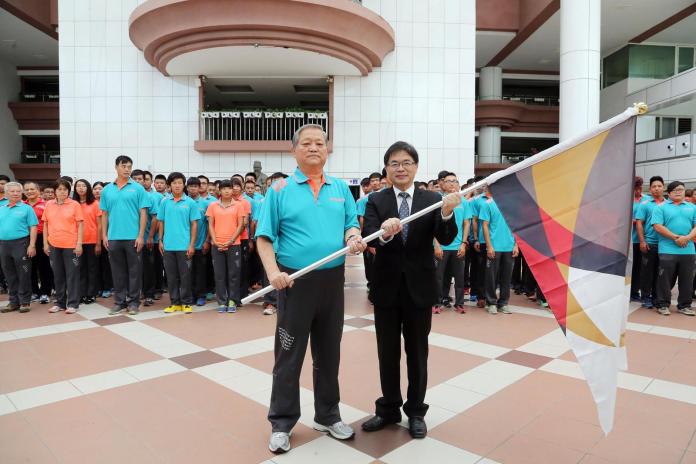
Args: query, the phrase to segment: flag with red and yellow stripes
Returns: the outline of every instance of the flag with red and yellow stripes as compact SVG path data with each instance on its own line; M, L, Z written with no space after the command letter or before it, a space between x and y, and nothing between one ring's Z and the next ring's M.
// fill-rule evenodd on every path
M622 114L602 124L589 133L551 148L487 179L489 187L526 260L582 369L597 404L600 423L606 434L611 430L613 423L618 371L627 368L624 340L628 313L630 290L632 207L634 170L636 108L631 108Z

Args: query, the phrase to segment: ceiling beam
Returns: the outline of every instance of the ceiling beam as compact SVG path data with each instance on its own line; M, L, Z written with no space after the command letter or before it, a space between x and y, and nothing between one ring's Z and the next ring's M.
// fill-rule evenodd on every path
M32 26L42 32L57 40L58 40L58 34L54 28L49 24L44 22L36 16L37 12L29 8L22 8L14 3L21 3L16 1L4 0L0 0L0 8L5 10L19 19ZM48 2L45 7L50 8L50 4Z
M676 23L684 19L692 14L696 13L696 1L694 3L681 10L668 18L659 23L628 41L630 43L640 43L670 27Z
M522 44L560 9L560 0L552 0L548 5L539 12L539 14L520 30L517 35L490 60L486 66L497 66Z

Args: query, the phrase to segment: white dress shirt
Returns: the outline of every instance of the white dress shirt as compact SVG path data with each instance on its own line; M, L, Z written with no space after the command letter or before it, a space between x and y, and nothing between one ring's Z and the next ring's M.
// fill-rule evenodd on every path
M393 190L396 198L397 206L397 211L399 211L404 200L398 195L403 192L408 193L408 197L406 199L408 206L409 215L411 214L413 199L415 188L415 184L411 184L411 185L408 189L402 190L395 186L393 186ZM391 241L394 237L393 235L388 239L384 239L380 235L379 239L381 243L385 244ZM442 215L443 220L448 220L452 218L453 214L452 212L447 216Z
M393 185L393 190L396 198L397 204L397 211L400 210L403 199L398 195L403 192L408 194L407 200L409 214L410 216L413 201L413 197L415 189L415 184L412 184L408 189L404 191L400 189Z

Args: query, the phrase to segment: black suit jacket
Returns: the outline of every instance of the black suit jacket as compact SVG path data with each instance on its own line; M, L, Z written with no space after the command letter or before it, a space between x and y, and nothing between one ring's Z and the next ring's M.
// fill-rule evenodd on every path
M447 221L442 220L441 209L437 209L409 223L408 239L404 245L401 232L385 245L378 239L369 244L377 249L371 279L371 291L375 306L389 306L394 304L403 274L414 307L430 310L431 306L436 303L438 295L433 239L444 245L450 244L456 237L458 230L454 216ZM392 187L370 195L367 201L362 233L364 237L378 231L385 220L399 216L396 196ZM443 200L440 194L416 188L413 195L411 214Z

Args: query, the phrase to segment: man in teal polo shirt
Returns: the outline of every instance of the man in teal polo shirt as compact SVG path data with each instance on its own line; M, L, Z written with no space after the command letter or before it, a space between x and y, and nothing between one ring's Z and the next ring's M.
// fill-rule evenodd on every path
M18 310L23 313L30 311L31 291L31 259L36 253L35 243L36 241L38 220L32 207L21 201L22 185L16 182L9 182L4 186L8 202L0 206L0 262L7 282L9 294L9 304L1 309L3 313Z
M158 221L159 233L162 238L159 243L159 248L163 255L164 265L167 276L167 282L170 299L170 305L164 311L168 313L179 311L186 313L192 313L191 275L192 258L195 252L195 244L200 213L195 201L184 194L185 176L179 172L174 172L169 175L167 182L172 191L172 196L164 199L159 209L157 217Z
M487 190L487 199L480 203L478 217L482 224L486 247L486 254L487 260L485 265L484 276L485 299L488 313L493 314L501 313L506 314L511 314L507 306L509 301L513 259L518 253L518 247L512 234L489 190ZM496 295L497 282L500 287L500 295Z
M379 191L381 187L379 183L380 175L379 173L372 173L368 178L364 178L361 182L361 186L364 196L356 201L356 210L361 230L362 231L367 202L371 193ZM368 246L367 250L363 254L364 267L367 286L368 299L371 304L373 300L370 288L371 288L372 270L376 248Z
M314 369L315 429L329 433L337 439L348 439L354 436L353 429L342 421L338 405L340 400L338 381L340 346L344 316L344 257L339 258L295 281L289 279L290 274L348 245L355 255L367 248L361 238L353 197L346 183L327 175L323 171L328 155L326 135L321 126L309 124L299 128L292 138L292 150L298 166L292 176L275 182L266 194L256 233L259 254L272 286L279 291L272 392L268 417L273 427L268 449L278 454L290 450L289 434L300 417L300 401L299 378L310 334ZM273 249L273 242L277 242L277 255Z
M486 248L486 243L484 238L482 222L479 218L479 212L482 204L486 202L488 198L486 190L482 188L482 191L476 194L470 202L472 217L473 253L473 259L471 275L471 300L477 302L477 307L482 308L486 307L485 296L485 286ZM476 298L472 298L475 294Z
M677 180L669 184L667 188L669 199L655 208L653 213L652 222L653 226L659 235L658 246L659 263L657 297L654 304L658 312L663 315L670 315L671 290L676 276L678 279L678 298L677 309L681 314L692 316L696 314L691 307L693 288L693 281L696 252L693 241L696 236L696 207L690 203L685 201L685 184Z
M444 245L436 244L442 251L442 255L437 264L437 271L438 283L442 290L440 297L440 302L449 304L449 295L452 277L455 279L455 311L461 314L466 312L464 305L464 291L465 287L464 274L464 260L467 250L467 241L462 237L468 237L472 215L468 201L464 201L454 209L455 219L458 231L455 239L450 244ZM459 183L455 173L449 172L444 176L443 182L445 189L444 194L459 192ZM441 306L437 304L433 309L433 313L439 313Z
M251 204L251 211L246 228L248 233L247 248L247 278L248 286L254 290L259 289L263 278L260 259L256 249L255 232L259 214L264 197L255 191L256 183L253 176L250 175L254 173L247 173L244 185L244 193L241 195Z
M108 314L113 315L118 314L128 307L128 313L134 315L139 313L140 295L142 287L141 269L142 263L142 251L144 244L144 233L147 221L147 209L151 204L150 198L142 186L130 178L133 163L130 157L122 155L115 159L115 168L118 178L103 189L100 200L100 208L102 212L104 246L108 250L115 292L114 297L115 305Z
M5 205L9 202L5 196L4 190L4 186L9 182L10 182L10 178L4 174L0 174L0 207ZM0 294L7 294L7 286L3 271L0 265Z
M153 263L152 266L152 271L154 282L153 300L159 300L162 295L164 274L162 254L159 250L159 238L157 220L157 214L160 205L165 196L153 188L149 193L151 201L153 206L148 209L148 223L145 234L146 240L146 248L151 250Z
M131 179L143 186L147 194L149 205L146 209L147 217L146 227L144 232L145 242L142 252L142 264L141 268L142 278L142 291L144 298L143 306L150 306L154 304L155 280L155 261L154 238L154 232L157 228L156 219L159 204L155 200L152 193L148 188L146 180L149 177L152 181L152 174L146 171L136 169L131 172Z
M659 236L653 226L652 219L653 213L657 206L664 202L664 182L662 176L652 176L650 180L650 195L644 197L634 216L635 222L635 231L639 238L640 255L634 255L632 259L641 261L640 282L642 306L649 309L653 308L653 300L656 296L656 288L658 265L658 246Z
M637 175L634 180L634 194L632 212L633 221L632 222L632 251L633 259L631 273L631 282L630 295L631 301L641 301L640 289L641 273L641 260L638 259L640 255L640 238L637 230L636 217L641 204L648 195L642 194L643 182L643 178Z
M191 177L187 180L186 187L189 198L194 202L199 212L200 217L197 221L197 227L196 236L194 244L194 255L192 259L191 284L192 300L195 301L197 306L205 306L207 289L207 268L206 257L209 255L210 245L208 241L208 220L206 214L208 206L216 199L208 196L207 191L200 190L202 186L199 178L195 177Z

